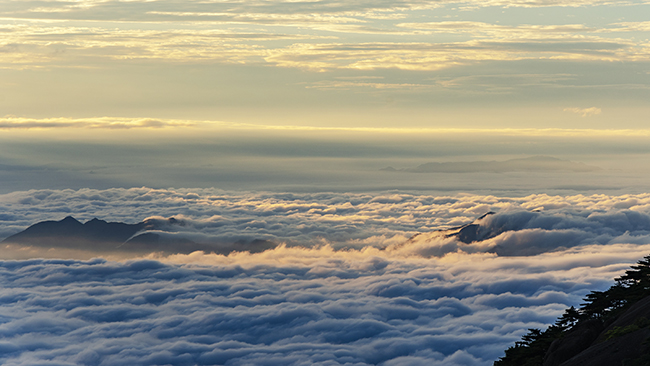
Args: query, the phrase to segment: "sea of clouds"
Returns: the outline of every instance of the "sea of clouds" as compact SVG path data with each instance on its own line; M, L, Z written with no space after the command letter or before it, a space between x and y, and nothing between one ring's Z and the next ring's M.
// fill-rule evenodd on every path
M205 190L140 188L100 190L51 190L16 192L0 196L0 231L5 238L40 220L59 220L70 214L83 221L93 218L134 223L147 218L176 218L181 222L164 229L172 234L202 236L207 240L266 239L279 245L262 253L235 252L225 255L197 252L189 254L154 253L138 258L87 259L94 254L2 245L0 267L0 362L4 365L190 365L489 365L530 328L545 328L569 306L580 304L587 292L606 289L631 264L650 253L650 194L618 196L597 195L504 197L471 195L431 196L391 192L379 194L227 192L214 189ZM477 221L481 231L498 235L467 245L439 230L470 223L489 211L497 212ZM23 259L27 257L70 259Z
M45 220L59 220L71 215L83 222L95 218L110 221L133 223L148 220L157 222L155 233L162 236L183 237L199 243L219 245L228 243L264 240L280 245L308 247L330 245L337 249L373 247L406 254L428 257L458 252L494 252L500 255L532 255L581 245L627 243L641 244L650 243L650 194L611 196L600 194L591 195L555 196L540 194L518 197L500 197L488 195L459 194L447 196L420 195L396 192L376 193L308 193L232 192L215 189L165 189L134 188L130 189L32 190L0 195L0 239L21 231L30 225ZM471 223L487 212L497 213L478 221L482 231L500 234L470 245L460 242L454 237L439 235L437 231ZM5 245L3 258L23 259L38 256L61 258L61 254L55 250L46 251ZM78 259L89 259L97 255L91 248L87 253L65 254ZM422 234L405 244L414 234Z

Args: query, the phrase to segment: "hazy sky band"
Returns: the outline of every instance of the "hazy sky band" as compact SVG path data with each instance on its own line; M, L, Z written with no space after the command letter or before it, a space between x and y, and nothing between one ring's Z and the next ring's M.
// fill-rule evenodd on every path
M227 190L293 192L365 192L398 191L446 195L466 192L507 196L523 196L540 193L569 195L602 193L613 195L646 192L649 173L646 162L650 153L647 130L529 128L525 129L469 128L360 127L281 125L168 119L103 117L99 118L0 118L0 192L33 189L95 189L145 187L165 189L171 187L194 188L217 188ZM506 160L532 156L549 156L593 167L593 171L550 170L532 166L524 171L512 171L501 174L472 171L468 163ZM455 173L414 174L401 171L386 171L389 166L397 170L411 169L427 163L457 164L466 167Z

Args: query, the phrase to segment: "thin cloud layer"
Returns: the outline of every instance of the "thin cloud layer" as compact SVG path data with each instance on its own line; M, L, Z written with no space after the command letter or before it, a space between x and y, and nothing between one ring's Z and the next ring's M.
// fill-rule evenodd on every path
M80 67L104 61L148 60L158 62L243 64L252 65L266 64L317 71L336 70L370 70L392 68L407 70L435 70L480 62L540 60L569 61L648 61L645 38L626 34L648 32L647 22L611 22L607 24L503 24L488 18L483 21L463 20L472 8L493 7L576 7L595 6L617 7L624 4L605 1L445 1L432 2L418 1L351 2L345 3L326 1L302 2L267 2L243 1L234 3L143 1L37 2L9 2L0 14L9 19L0 24L4 42L0 44L0 65L12 68L35 68L51 65ZM376 35L382 35L391 41L376 42ZM441 17L455 20L432 21ZM644 4L625 4L630 7Z
M147 118L112 118L108 117L76 119L68 118L55 118L39 119L12 117L0 118L0 129L41 129L64 128L114 129L154 128L177 127L193 127L195 123L187 121L183 121L163 120Z
M574 107L570 108L565 108L564 111L567 112L575 113L580 115L583 117L587 117L601 114L602 112L603 111L599 108L595 107L585 108L581 108Z
M344 3L328 0L322 0L306 2L284 1L265 1L249 0L224 3L193 0L181 2L173 1L133 1L125 2L116 0L102 1L86 0L72 3L65 1L56 1L4 2L2 14L8 17L23 18L56 19L113 20L167 21L175 19L225 21L253 21L257 19L283 21L295 19L299 15L359 16L372 19L390 17L390 12L397 12L439 8L447 6L459 7L468 10L484 7L522 7L526 8L545 7L571 7L613 5L630 5L629 1L589 0L474 0L470 1L448 0L430 1L414 0L372 1L365 0Z
M317 71L344 69L367 70L393 68L408 70L432 70L470 64L474 62L539 60L574 61L648 61L643 42L630 38L611 37L602 34L616 32L621 29L609 31L592 28L582 24L568 25L524 25L511 27L477 22L440 22L436 23L401 23L393 30L369 32L393 34L401 38L398 42L331 42L340 37L335 33L368 33L367 29L358 26L320 25L311 35L254 31L246 32L224 29L206 30L201 27L189 27L163 30L151 29L118 29L106 27L83 27L35 23L21 26L9 25L1 27L6 43L0 46L2 51L0 63L8 67L33 67L48 65L81 65L89 61L98 62L102 60L152 60L168 62L194 63L199 62L254 65L264 63L284 67L294 67ZM438 41L420 42L422 34L443 32L460 36L466 40L455 42ZM420 29L417 34L398 34L408 28ZM647 32L644 28L635 31Z

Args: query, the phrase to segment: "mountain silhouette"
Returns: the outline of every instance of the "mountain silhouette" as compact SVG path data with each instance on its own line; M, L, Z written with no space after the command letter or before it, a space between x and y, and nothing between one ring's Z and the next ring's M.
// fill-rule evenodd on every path
M435 238L444 237L448 238L453 237L462 243L469 244L476 242L481 241L495 237L502 233L507 231L516 230L516 228L501 226L497 227L484 224L483 220L487 217L495 214L495 212L487 212L475 220L471 223L455 227L449 229L439 230L427 233L419 233L414 235L406 242L401 245L407 245L416 241L424 241L431 240Z
M397 169L389 166L381 169L382 171L397 172L420 173L495 173L518 172L547 172L554 171L587 172L601 170L601 168L595 166L591 166L583 163L570 161L547 156L532 156L532 157L512 159L504 161L481 161L459 162L431 162L420 165L416 167Z
M139 223L131 224L116 222L109 222L95 218L84 223L80 222L71 215L59 221L44 221L33 225L21 232L4 239L1 243L35 247L83 250L103 253L108 252L147 253L155 252L187 254L196 251L212 252L224 254L234 251L260 252L275 247L275 243L265 240L239 241L232 243L215 242L211 243L197 243L183 236L183 233L168 232L164 231L170 226L184 226L184 222L174 218L164 219L149 219Z
M20 244L41 247L64 247L70 249L82 249L109 250L115 248L125 242L134 235L145 228L146 224L142 222L137 224L129 224L114 222L108 222L95 218L83 224L71 216L59 221L44 221L33 225L21 232L4 239L2 243Z

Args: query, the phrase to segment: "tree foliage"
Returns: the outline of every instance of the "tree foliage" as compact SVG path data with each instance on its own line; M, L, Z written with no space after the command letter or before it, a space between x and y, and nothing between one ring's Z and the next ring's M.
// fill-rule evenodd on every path
M586 296L579 309L572 307L566 309L564 314L558 318L556 322L545 330L531 329L513 346L505 350L505 356L494 362L494 366L541 366L545 356L552 342L560 338L580 322L590 319L598 319L604 322L619 315L636 302L650 295L650 255L640 260L620 277L615 279L615 284L605 291L593 291Z

